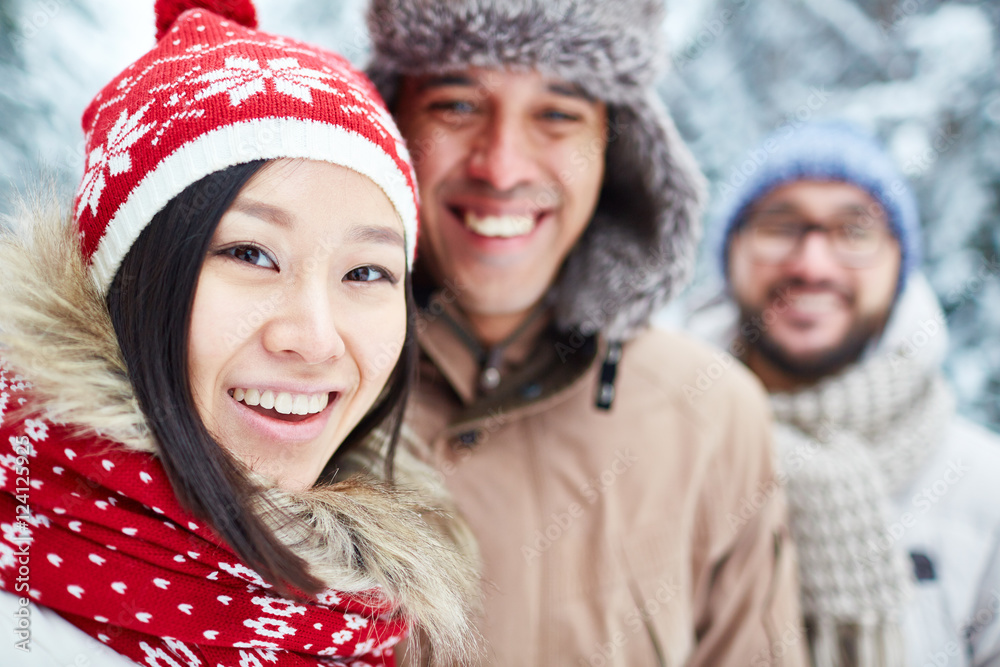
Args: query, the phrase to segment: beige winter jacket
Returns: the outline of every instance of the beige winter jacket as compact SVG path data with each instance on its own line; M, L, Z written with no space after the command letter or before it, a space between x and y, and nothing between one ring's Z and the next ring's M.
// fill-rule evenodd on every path
M610 412L594 408L605 345L576 336L559 339L541 322L506 353L501 385L487 397L477 398L478 360L463 339L460 314L439 302L424 313L418 327L424 362L407 421L427 448L419 453L443 472L447 484L478 539L485 566L486 619L480 625L488 643L488 664L525 666L696 665L714 666L805 665L793 550L787 536L785 497L773 480L768 406L759 382L737 364L721 369L712 349L681 334L647 331L626 345L617 373L616 396ZM692 399L708 381L712 390Z

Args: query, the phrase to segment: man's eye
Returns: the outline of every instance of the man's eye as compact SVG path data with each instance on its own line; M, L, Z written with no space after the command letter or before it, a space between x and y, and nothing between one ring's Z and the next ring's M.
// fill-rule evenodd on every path
M265 251L253 245L238 245L222 251L240 261L266 268L277 268L276 261Z
M838 231L839 235L844 238L850 240L867 240L877 235L876 231L871 225L855 224L842 226Z
M541 118L548 121L565 122L573 122L581 120L581 116L580 115L553 109L544 111L540 114Z
M396 280L387 270L374 266L368 265L353 269L345 275L344 280L351 282L374 282L382 280L395 284Z
M771 237L780 237L784 238L795 237L799 237L801 226L793 223L771 223L769 224L763 224L758 226L757 230L760 235Z
M476 107L474 103L464 100L443 100L430 103L429 108L433 111L462 115L472 114L476 111Z

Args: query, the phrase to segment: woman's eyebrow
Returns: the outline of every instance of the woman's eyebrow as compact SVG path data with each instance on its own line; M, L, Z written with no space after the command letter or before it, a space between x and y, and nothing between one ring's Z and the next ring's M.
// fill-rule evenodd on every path
M283 209L264 203L241 197L236 199L232 205L232 210L290 229L293 225L291 217L288 212Z
M347 242L354 243L373 243L386 244L405 248L403 236L396 230L390 227L366 225L359 225L354 227L347 233L345 238Z

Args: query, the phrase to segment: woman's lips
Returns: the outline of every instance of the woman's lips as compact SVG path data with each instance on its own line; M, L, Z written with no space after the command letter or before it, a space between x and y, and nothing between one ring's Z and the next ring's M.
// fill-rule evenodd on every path
M262 427L275 437L286 437L290 436L294 439L308 439L317 435L325 426L333 407L341 396L340 392L297 394L267 390L235 388L228 393L239 406L241 413L250 418L250 422L258 427Z

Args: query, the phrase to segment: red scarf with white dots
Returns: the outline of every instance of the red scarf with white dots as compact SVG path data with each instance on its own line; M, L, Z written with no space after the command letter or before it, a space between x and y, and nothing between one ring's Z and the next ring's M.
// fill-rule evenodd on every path
M329 591L308 602L287 600L271 592L271 586L244 564L211 530L182 509L158 460L152 455L128 451L104 439L72 436L67 428L38 417L24 418L21 409L32 399L28 383L0 367L0 587L52 609L86 633L135 662L152 667L184 666L345 665L357 666L395 665L392 648L406 631L402 621L384 614L387 610L370 600Z

